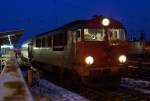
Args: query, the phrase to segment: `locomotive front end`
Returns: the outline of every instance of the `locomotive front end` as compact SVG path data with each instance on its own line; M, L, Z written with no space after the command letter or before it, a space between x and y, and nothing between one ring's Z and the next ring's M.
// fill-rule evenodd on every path
M105 42L90 42L86 41L88 42L81 42L77 49L76 63L78 67L76 68L79 74L83 77L88 77L97 78L108 75L115 76L120 76L120 72L126 67L127 63L127 51L128 50L124 49L128 47L124 45L119 45L113 46L115 45L109 46L110 47L105 46Z
M96 17L95 19L91 20L87 23L86 24L82 30L81 28L81 39L83 40L77 43L76 42L75 54L76 52L75 59L75 68L78 73L82 78L86 78L91 79L93 80L98 79L97 81L102 81L103 77L107 77L111 78L113 77L117 78L121 76L120 75L123 69L126 67L127 63L127 59L128 45L126 39L126 32L122 24L115 20L101 17Z

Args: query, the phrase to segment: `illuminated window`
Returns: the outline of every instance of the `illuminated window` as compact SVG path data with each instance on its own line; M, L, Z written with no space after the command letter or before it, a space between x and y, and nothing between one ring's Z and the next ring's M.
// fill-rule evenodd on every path
M103 29L84 29L84 40L87 41L104 41L104 37L105 35Z

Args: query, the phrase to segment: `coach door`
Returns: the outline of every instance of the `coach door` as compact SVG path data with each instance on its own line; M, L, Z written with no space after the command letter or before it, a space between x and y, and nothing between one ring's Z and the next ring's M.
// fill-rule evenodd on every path
M28 55L29 59L32 59L32 48L33 42L32 42L28 44Z
M73 41L75 45L76 43L81 41L81 31L79 30L77 30L73 32Z

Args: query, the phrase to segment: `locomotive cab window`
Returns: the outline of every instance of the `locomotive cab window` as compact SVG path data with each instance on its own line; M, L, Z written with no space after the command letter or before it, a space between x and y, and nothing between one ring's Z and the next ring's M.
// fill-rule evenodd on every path
M105 39L105 34L106 34L104 29L84 29L84 40L87 41L104 41ZM119 40L123 41L126 40L125 33L124 29L109 29L107 32L109 41Z
M84 29L84 40L87 41L104 41L104 30L102 29Z
M124 29L109 29L108 32L108 39L112 41L117 40L125 41L126 39L125 33Z

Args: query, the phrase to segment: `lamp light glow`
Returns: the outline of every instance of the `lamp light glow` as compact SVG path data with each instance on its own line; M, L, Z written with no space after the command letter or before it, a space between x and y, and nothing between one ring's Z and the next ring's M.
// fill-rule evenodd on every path
M85 59L86 64L90 65L94 63L94 58L91 56L87 56Z
M109 26L110 22L111 21L107 18L104 18L102 21L102 25L105 26Z
M125 63L127 61L127 57L124 55L120 55L118 59L120 63Z

